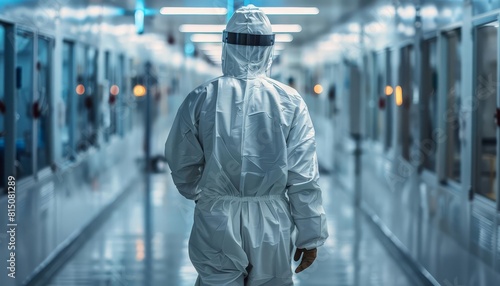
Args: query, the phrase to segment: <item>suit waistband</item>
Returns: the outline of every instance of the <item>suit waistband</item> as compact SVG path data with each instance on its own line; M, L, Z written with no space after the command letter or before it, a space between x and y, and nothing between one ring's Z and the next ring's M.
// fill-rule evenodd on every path
M225 200L240 201L266 201L279 200L283 200L287 201L287 198L283 195L274 195L254 196L239 196L225 195L223 196L215 196L213 197L211 196L208 198L213 199Z

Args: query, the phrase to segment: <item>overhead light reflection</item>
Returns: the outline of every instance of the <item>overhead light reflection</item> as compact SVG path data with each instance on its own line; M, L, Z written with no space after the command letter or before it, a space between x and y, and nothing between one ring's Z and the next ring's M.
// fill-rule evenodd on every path
M313 91L317 94L321 94L323 92L323 88L320 84L316 84L313 89L315 90Z
M81 20L88 18L94 18L102 16L115 16L124 15L125 12L124 9L114 7L106 6L91 5L82 9L78 9L67 7L62 7L60 11L61 18L66 18L70 19Z
M374 33L372 34L380 33L386 31L386 29L387 25L385 23L377 22L371 22L365 26L365 31L368 33Z
M401 106L403 103L403 93L402 88L401 86L397 86L396 89L395 94L395 98L397 106Z
M160 14L165 15L226 15L227 13L227 9L225 8L213 7L164 7L160 9Z
M210 50L222 50L222 44L218 44L212 43L214 44L203 44L198 46L199 49L203 51Z
M396 11L393 5L385 5L381 7L378 10L377 14L387 18L391 18L395 16L396 12Z
M221 33L225 29L225 25L208 25L188 24L182 24L184 25L180 25L179 30L181 32L189 33L190 32L216 32Z
M141 239L137 239L136 242L136 261L140 261L144 260L145 256L145 250L144 241Z
M133 89L133 92L136 97L141 97L145 95L146 95L147 90L146 89L143 85L138 85L140 84L136 85Z
M353 33L357 33L360 32L360 25L357 23L349 23L347 26L348 31Z
M85 88L83 84L79 84L79 86L78 84L75 90L78 95L83 95L85 92Z
M289 42L293 41L293 36L290 34L276 34L275 39L276 42Z
M272 29L273 33L278 33L297 32L301 32L302 30L302 29L301 25L295 24L274 24L276 25L272 25Z
M190 38L192 42L221 42L222 40L222 34L192 34Z
M438 16L439 13L438 12L437 8L434 6L424 6L423 8L422 6L421 13L422 17L430 18L434 18Z
M414 34L414 30L413 26L409 26L402 24L404 23L399 23L401 24L398 24L397 29L399 32L405 34L407 36L412 36Z
M411 5L406 5L408 6L401 6L397 8L397 12L400 17L404 19L411 19L415 18L416 12L415 7Z
M315 15L319 13L319 9L315 7L259 7L259 9L263 11L265 14L270 15Z
M110 93L111 95L116 96L118 95L120 90L118 86L116 85L112 85L110 89Z
M284 44L275 44L274 47L275 52L277 50L284 50L285 47Z
M385 90L385 94L388 96L392 95L393 91L393 88L390 86L386 86Z
M144 23L145 12L142 10L136 10L134 15L136 31L138 34L142 34L144 31L145 21Z
M179 26L179 32L190 33L221 33L226 27L226 25L219 25L197 24L184 24ZM275 24L277 25L272 25L272 29L273 33L285 33L298 32L302 31L301 25L295 24Z

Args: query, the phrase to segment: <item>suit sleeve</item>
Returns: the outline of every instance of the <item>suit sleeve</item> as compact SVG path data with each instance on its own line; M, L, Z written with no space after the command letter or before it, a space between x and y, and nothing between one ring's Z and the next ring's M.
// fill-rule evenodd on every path
M287 140L288 154L288 178L287 183L288 195L291 207L291 213L298 232L296 240L296 247L310 249L322 246L328 236L325 212L322 205L322 199L321 190L318 183L319 176L314 129L305 103L302 100L297 108Z
M196 113L197 106L195 98L196 94L190 94L183 103L178 111L165 144L165 156L169 165L174 183L181 194L188 199L195 200L197 199L200 191L198 185L202 175L204 164L205 163L203 149L198 136L198 125Z

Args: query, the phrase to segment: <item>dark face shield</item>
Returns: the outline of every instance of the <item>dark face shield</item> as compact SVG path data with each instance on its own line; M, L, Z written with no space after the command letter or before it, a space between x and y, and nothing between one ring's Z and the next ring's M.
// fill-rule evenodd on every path
M267 35L248 34L244 33L235 33L224 30L223 33L223 42L229 44L237 45L252 46L273 46L275 41L275 34Z
M264 75L270 67L272 60L273 47L275 42L275 34L259 34L237 33L224 30L223 33L223 53L222 57L223 65L223 74L233 76L239 78L251 78Z

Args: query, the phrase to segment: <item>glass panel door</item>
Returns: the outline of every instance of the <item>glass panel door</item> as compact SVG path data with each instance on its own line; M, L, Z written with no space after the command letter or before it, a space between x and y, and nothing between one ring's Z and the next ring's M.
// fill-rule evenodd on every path
M73 154L72 150L70 128L70 116L75 116L70 112L71 108L70 104L75 96L75 91L73 71L74 45L70 42L65 41L63 44L63 49L62 86L62 93L60 99L57 103L59 112L57 123L60 130L62 152L63 158L67 158Z
M97 130L99 126L98 122L99 108L99 104L100 104L98 95L97 76L98 53L95 48L88 48L86 54L86 66L85 64L86 72L86 105L88 113L88 121L86 133L86 140L89 145L97 145Z
M97 126L96 113L96 109L98 109L98 105L96 93L98 92L97 87L97 52L94 48L86 47L83 51L82 57L78 56L78 74L76 92L78 96L77 105L77 111L78 117L77 124L76 147L78 151L85 151L92 145L96 144L97 135L96 130Z
M460 127L460 106L461 74L461 54L460 49L461 45L460 30L450 31L446 36L447 44L446 46L447 50L447 96L446 100L447 102L445 115L447 126L446 159L446 174L447 178L457 182L461 182L461 172L460 168L461 164L461 150Z
M421 92L421 101L424 108L424 115L422 119L422 139L420 149L424 155L424 168L434 172L436 171L436 157L437 143L434 137L438 126L438 112L437 89L438 78L437 67L437 42L436 38L432 38L422 42L422 57Z
M51 70L52 66L51 62L52 40L44 37L38 37L38 61L36 65L37 85L38 98L36 102L38 104L38 108L40 115L36 123L38 128L37 133L37 154L38 170L48 166L50 159L49 157L50 151L49 143L50 144L49 136L50 120L49 106L50 98L50 88Z
M4 26L0 25L0 165L0 188L4 186L5 178L4 170L5 158L5 136L6 138L5 127L6 103L5 98L5 30Z
M115 105L116 105L115 109L117 126L117 133L122 137L124 133L124 121L125 117L124 110L124 102L125 102L124 98L127 94L125 74L125 59L124 55L119 55L118 66L116 80L116 84L118 88L115 93L116 100Z
M377 108L376 115L374 120L375 130L375 140L379 141L380 143L384 143L383 138L385 127L384 120L385 110L387 105L386 92L385 94L386 87L384 75L384 69L385 53L377 53L375 58L376 66L376 101Z
M384 126L385 134L385 151L391 149L393 142L392 143L393 137L393 104L392 99L393 101L393 95L394 91L392 75L392 62L393 62L392 58L395 53L387 49L385 53L385 70L383 71L385 74L384 82L386 99L385 128Z
M112 75L111 68L112 70L111 63L111 55L110 51L105 51L104 56L104 76L107 84L104 85L104 89L102 91L102 95L98 95L105 97L100 101L101 109L101 113L102 111L101 118L102 118L101 122L104 133L104 139L106 143L109 140L110 136L113 132L114 124L114 119L112 115L113 110L109 104L110 88L113 83Z
M32 115L33 93L33 75L34 37L32 33L25 31L19 30L16 35L16 74L17 78L16 87L17 90L16 123L16 173L19 179L33 174L33 124Z
M400 119L398 132L401 132L402 154L403 158L409 161L410 159L410 149L413 144L413 133L409 131L411 127L410 120L410 111L412 99L412 81L414 65L414 50L412 45L402 47L400 55L399 77L398 84L394 89L394 97L395 103L399 111Z
M476 71L474 100L478 103L477 114L477 123L476 127L478 140L477 145L476 168L477 184L475 190L476 193L492 200L496 200L495 184L496 182L496 149L497 141L496 132L498 127L495 123L497 101L496 97L497 91L497 27L490 24L477 27L476 34L476 45L475 49L476 57Z

